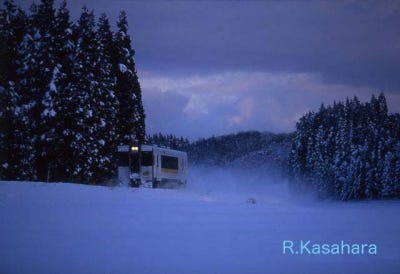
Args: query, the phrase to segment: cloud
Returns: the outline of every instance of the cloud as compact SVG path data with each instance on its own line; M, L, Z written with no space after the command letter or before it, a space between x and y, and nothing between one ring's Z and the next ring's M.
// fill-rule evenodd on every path
M114 26L120 9L128 12L129 28L136 54L136 61L139 71L148 70L186 75L218 73L233 71L291 73L309 73L319 75L322 80L330 83L373 88L387 92L398 92L400 88L400 78L398 74L400 68L400 1L394 1L237 1L166 1L88 0L82 1L72 0L67 2L74 20L79 17L83 4L94 9L97 16L102 12L106 12ZM26 9L30 6L32 0L18 0ZM56 0L56 7L61 0Z
M343 101L348 97L352 97L356 95L363 101L369 100L372 94L379 91L366 87L355 87L324 82L319 75L307 73L276 73L254 72L225 72L219 74L183 76L163 76L155 74L145 73L141 80L143 91L143 99L147 108L147 125L156 132L161 130L154 130L159 128L171 133L182 135L194 139L207 136L225 134L245 130L256 130L278 132L288 132L293 131L297 120L308 111L317 110L322 103L331 105L335 101ZM387 94L389 105L391 111L399 111L400 105L400 96L393 94ZM159 111L160 104L168 105L168 110Z
M186 105L188 100L186 97L174 92L164 92L160 89L156 87L151 88L143 88L143 104L145 109L146 117L146 127L148 133L157 133L161 132L166 133L175 133L176 129L177 123L182 117L182 110Z
M202 73L204 75L233 71L291 73L309 73L319 75L322 80L330 83L373 88L391 92L400 90L400 79L397 74L400 69L400 4L393 1L364 1L324 2L316 1L302 2L284 1L270 2L264 1L246 2L226 1L216 2L198 1L166 3L158 5L139 5L142 13L139 18L153 14L154 20L138 20L134 23L138 49L138 61L142 64L144 69L156 69L160 72L173 71L178 75Z
M238 103L237 108L236 106L237 113L227 119L228 123L231 125L236 125L240 126L245 124L249 122L249 120L254 117L253 116L255 108L255 102L254 98L253 98L247 97L249 98L245 98L239 102Z

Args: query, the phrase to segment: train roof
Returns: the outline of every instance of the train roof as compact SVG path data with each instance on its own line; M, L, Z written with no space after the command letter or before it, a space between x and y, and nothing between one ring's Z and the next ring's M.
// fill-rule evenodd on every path
M157 150L161 151L170 152L186 154L186 152L173 149L170 148L165 146L151 145L141 145L141 151L150 151Z

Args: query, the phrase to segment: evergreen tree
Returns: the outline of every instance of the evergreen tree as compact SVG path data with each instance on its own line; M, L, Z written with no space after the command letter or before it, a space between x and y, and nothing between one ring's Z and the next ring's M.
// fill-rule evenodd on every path
M69 12L66 5L66 1L63 1L58 9L55 20L55 27L56 31L55 36L55 70L53 76L53 82L56 92L50 93L54 97L49 100L52 102L52 109L47 108L47 113L51 115L53 109L55 113L52 125L54 129L52 144L53 149L50 156L51 162L51 172L48 173L50 180L71 180L71 176L74 160L71 145L73 138L71 129L74 127L73 122L73 118L75 114L71 102L73 95L70 89L73 83L72 71L74 59L75 46L73 38L72 24L70 20Z
M21 119L20 112L20 97L16 90L16 85L19 81L17 73L17 49L23 38L27 29L27 17L25 13L11 1L4 1L4 8L0 9L0 105L3 107L0 111L0 178L7 179L17 178L20 173L20 160L25 151L17 150L16 143L22 142L20 132L23 128L18 127Z
M383 173L382 180L383 187L382 192L382 197L392 197L396 195L396 182L395 184L394 178L396 178L396 159L395 154L391 153L393 152L388 152L385 156Z
M73 67L72 82L70 88L71 95L70 102L72 126L69 130L69 135L72 137L71 148L74 161L74 166L72 172L74 180L78 180L84 182L89 182L93 180L94 174L93 166L95 161L94 157L99 153L95 138L95 132L98 125L93 112L94 108L95 93L97 93L99 83L94 74L95 68L98 64L97 47L95 29L95 21L93 12L84 7L81 15L74 27L75 45L75 53Z
M143 143L145 140L145 117L141 95L141 90L135 66L134 57L135 53L131 46L131 40L128 31L128 26L126 13L121 11L118 23L117 22L118 29L114 39L115 43L115 54L113 57L113 70L116 76L116 82L115 91L119 104L119 109L117 117L118 144L122 145L137 142Z
M27 31L27 21L28 21L26 13L11 0L6 0L4 3L4 8L0 9L0 61L0 86L6 89L10 81L12 81L14 85L18 79L16 74L17 66L15 61L17 56L17 49Z
M19 118L18 104L19 98L18 94L15 92L13 82L9 83L7 88L0 86L0 103L2 107L0 110L0 178L5 179L18 178L20 169L19 160L23 156L23 152L16 149L15 145L17 140L20 140L18 132L16 130Z
M94 115L96 116L97 124L96 134L97 146L99 153L96 157L95 165L94 165L98 179L104 179L115 171L116 168L114 156L117 150L116 139L117 135L116 122L116 114L118 110L119 103L114 91L115 90L114 77L111 60L113 48L113 34L110 28L109 22L105 14L102 14L99 20L97 34L96 38L98 47L98 65L95 71L95 76L98 80L99 86L96 93L93 95L95 100L93 105L94 109Z
M36 13L32 14L33 26L35 41L38 51L36 65L33 69L35 80L37 104L32 110L33 117L37 126L33 131L33 138L38 137L34 144L36 155L36 161L35 163L39 180L48 180L51 167L51 162L54 157L53 148L53 142L55 138L54 134L55 130L54 127L55 123L54 98L57 91L55 84L55 80L57 76L58 72L55 61L55 37L56 33L55 24L55 17L54 0L41 0Z
M15 87L21 98L22 115L23 115L21 128L24 139L23 143L18 144L20 150L26 153L27 159L23 159L31 167L24 167L23 170L33 170L26 175L34 179L44 180L47 176L49 155L48 156L49 141L48 136L52 130L44 112L46 105L53 104L47 100L51 98L49 94L54 93L54 88L52 84L52 80L55 73L54 54L54 33L55 11L53 7L53 1L49 0L43 0L38 6L34 5L31 6L32 13L29 18L28 30L22 42L18 48L17 60L17 73L19 81Z
M334 156L335 158L333 167L334 177L334 196L339 199L344 199L342 198L346 196L345 192L347 192L346 187L351 184L350 181L350 171L349 167L350 163L351 147L351 142L348 140L352 140L353 130L353 124L351 120L346 119L346 113L344 113L344 116L341 116L338 121L338 128L337 133L335 137L335 152Z

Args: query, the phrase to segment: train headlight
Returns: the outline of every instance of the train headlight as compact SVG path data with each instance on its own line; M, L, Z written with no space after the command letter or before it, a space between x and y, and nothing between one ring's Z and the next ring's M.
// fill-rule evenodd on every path
M136 152L140 149L136 146L132 146L131 149L132 152Z

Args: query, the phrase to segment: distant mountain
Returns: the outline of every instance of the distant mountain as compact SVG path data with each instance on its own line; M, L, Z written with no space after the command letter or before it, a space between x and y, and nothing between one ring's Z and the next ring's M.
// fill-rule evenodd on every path
M264 145L264 147L259 150L251 152L235 159L231 163L232 166L236 168L242 168L247 170L252 171L258 174L264 174L280 176L287 173L289 156L292 144L292 140L293 134L274 134Z

